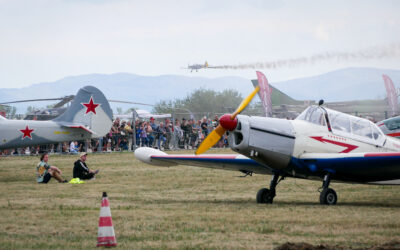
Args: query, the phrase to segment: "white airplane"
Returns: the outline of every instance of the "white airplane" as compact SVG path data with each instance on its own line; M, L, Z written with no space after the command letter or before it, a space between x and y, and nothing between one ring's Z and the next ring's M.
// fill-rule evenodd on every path
M62 114L53 120L47 121L17 120L8 120L0 115L0 149L16 148L37 145L48 144L67 141L88 139L101 137L110 131L112 124L112 111L107 100L101 91L91 86L87 86L80 89L68 109Z
M377 124L384 133L388 136L394 137L399 139L400 137L400 116L396 116L379 122L377 122Z
M135 151L135 155L140 161L159 166L189 165L203 167L240 171L248 175L255 173L273 175L269 188L263 188L258 191L256 198L258 203L272 203L276 193L276 187L279 182L287 177L317 180L322 181L322 190L320 194L320 204L335 205L337 201L337 193L329 186L331 181L339 182L390 185L400 185L400 140L388 137L373 123L365 119L331 110L323 107L321 101L319 106L310 106L305 110L294 120L238 115L247 105L258 91L258 86L242 103L234 113L224 115L219 119L220 123L202 143L196 151L196 155L169 155L161 151L150 148L140 148ZM228 132L229 144L232 150L240 154L218 155L200 155L216 143L225 132Z

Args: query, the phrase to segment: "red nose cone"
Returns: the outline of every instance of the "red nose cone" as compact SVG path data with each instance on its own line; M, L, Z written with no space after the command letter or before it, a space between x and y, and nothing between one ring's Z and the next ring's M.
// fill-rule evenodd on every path
M226 114L222 116L221 116L219 120L220 125L225 129L229 131L233 131L236 128L238 120L236 118L232 120L230 114Z

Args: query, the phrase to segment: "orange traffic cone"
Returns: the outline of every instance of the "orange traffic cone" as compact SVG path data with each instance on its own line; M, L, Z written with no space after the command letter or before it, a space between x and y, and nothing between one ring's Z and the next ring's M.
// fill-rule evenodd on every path
M103 192L102 202L101 205L99 221L98 234L97 247L102 246L110 247L113 246L117 246L117 244L113 226L112 221L108 198L106 192Z

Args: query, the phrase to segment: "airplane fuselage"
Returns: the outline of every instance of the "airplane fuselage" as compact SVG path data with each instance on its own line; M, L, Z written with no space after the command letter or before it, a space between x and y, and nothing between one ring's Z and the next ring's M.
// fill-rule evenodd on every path
M293 120L287 120L272 118L260 117L238 116L238 127L230 133L229 137L231 148L235 151L248 157L268 167L273 171L286 176L311 179L322 179L327 173L331 173L332 180L350 182L381 184L400 184L400 141L386 136L371 123L361 123L366 121L353 121L349 120L349 124L360 122L347 131L343 128L335 127L338 122L333 122L328 126L325 120L313 123L301 119ZM337 114L332 112L332 116Z
M84 130L79 130L62 126L52 121L37 121L15 120L0 120L0 141L0 149L15 148L36 145L40 145L75 140L81 140L90 138L91 134Z

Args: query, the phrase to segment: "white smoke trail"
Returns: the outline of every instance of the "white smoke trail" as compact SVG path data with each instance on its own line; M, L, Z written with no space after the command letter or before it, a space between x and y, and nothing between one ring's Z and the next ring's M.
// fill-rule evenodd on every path
M351 61L370 60L375 59L396 58L400 57L400 43L390 44L392 45L382 46L377 46L354 52L329 52L317 54L309 57L301 57L289 59L263 62L248 63L244 64L215 66L214 68L225 69L232 69L236 70L247 69L274 69L286 67L296 67L302 65L310 65L322 62L334 61L341 62L345 61L347 62Z

